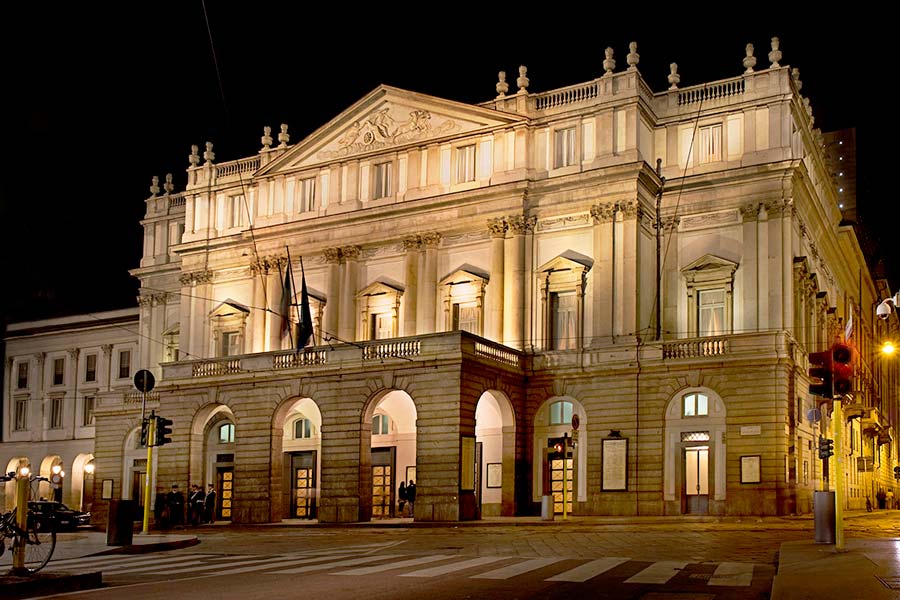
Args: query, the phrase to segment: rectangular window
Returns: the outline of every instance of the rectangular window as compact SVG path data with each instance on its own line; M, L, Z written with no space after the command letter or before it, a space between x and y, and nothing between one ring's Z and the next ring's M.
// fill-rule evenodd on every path
M240 341L240 332L236 331L232 331L230 332L223 332L222 337L222 356L235 356L241 354Z
M53 366L53 385L63 385L65 380L65 358L58 358L54 359Z
M373 419L373 424L372 435L385 435L389 434L389 419L387 415L375 415Z
M687 417L698 416L708 416L708 397L703 394L690 394L683 397L683 416Z
M58 429L62 427L63 417L63 397L59 396L60 397L51 397L50 418L49 429Z
M723 335L725 332L725 292L722 288L715 290L700 290L698 293L698 336L710 336Z
M95 396L85 396L83 399L83 405L82 426L90 426L94 425L94 420Z
M119 352L119 378L121 379L130 378L131 374L131 350L123 350Z
M90 354L85 356L85 376L84 378L85 382L95 382L97 379L97 354Z
M701 164L722 160L722 124L709 126L700 128L699 132L698 157Z
M314 210L315 190L315 180L314 176L309 178L305 178L300 180L298 188L297 206L299 212L306 212Z
M27 429L28 398L27 396L15 398L15 412L14 431L23 431Z
M390 196L392 192L392 163L388 162L374 165L373 200Z
M294 435L295 439L307 439L312 437L311 421L308 419L298 419L294 425Z
M554 131L554 149L555 153L554 164L554 168L566 167L575 164L575 127L563 129Z
M28 374L30 363L28 362L19 362L17 369L17 389L24 389L28 387Z
M459 148L457 156L457 182L469 182L475 180L475 145L468 145Z
M238 227L243 226L243 219L245 211L244 206L245 203L243 195L236 195L228 198L228 205L229 227Z
M452 330L460 330L469 332L477 335L481 333L478 330L478 309L476 303L472 302L468 303L453 303L453 316Z
M577 297L575 291L551 293L551 348L557 350L576 349L577 335Z

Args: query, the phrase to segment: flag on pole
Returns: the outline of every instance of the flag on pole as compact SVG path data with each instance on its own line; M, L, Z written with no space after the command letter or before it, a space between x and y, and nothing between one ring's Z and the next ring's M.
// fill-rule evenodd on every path
M851 306L850 314L846 325L844 333L844 337L845 341L849 341L852 336L853 332L853 310Z
M284 275L281 304L280 308L281 324L281 331L282 335L289 333L291 328L290 309L293 294L292 283L292 277L290 260L288 260L287 267Z
M305 277L305 273L303 269L302 257L300 258L301 274L301 293L300 316L297 339L297 350L303 349L309 343L313 333L313 328L309 300Z

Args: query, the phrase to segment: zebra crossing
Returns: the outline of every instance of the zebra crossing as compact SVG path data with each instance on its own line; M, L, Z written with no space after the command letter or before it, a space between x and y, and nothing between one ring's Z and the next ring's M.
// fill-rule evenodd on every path
M323 551L278 555L230 555L195 553L172 555L107 555L52 561L47 570L100 570L105 580L163 574L167 577L212 577L265 571L267 575L323 574L344 577L357 577L383 574L402 578L425 579L451 575L478 580L512 580L519 577L538 577L547 582L584 583L600 576L616 577L624 584L665 585L681 575L705 582L710 586L749 587L752 582L756 565L752 563L724 562L720 563L691 563L680 561L662 561L650 562L624 557L607 557L596 559L553 557L530 558L507 556L470 556L450 554L416 554L396 552L396 548L364 546Z

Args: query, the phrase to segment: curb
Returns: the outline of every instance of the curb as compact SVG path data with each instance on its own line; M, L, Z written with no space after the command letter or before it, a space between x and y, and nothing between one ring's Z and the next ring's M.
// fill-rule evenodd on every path
M189 547L200 544L200 540L196 537L192 537L187 539L156 542L144 544L134 544L119 546L91 554L92 556L116 555L121 554L141 554L154 552L164 550L171 550Z
M0 585L2 585L4 599L17 599L94 589L103 587L101 572L80 573L76 574L59 572L38 573L31 577L0 576Z

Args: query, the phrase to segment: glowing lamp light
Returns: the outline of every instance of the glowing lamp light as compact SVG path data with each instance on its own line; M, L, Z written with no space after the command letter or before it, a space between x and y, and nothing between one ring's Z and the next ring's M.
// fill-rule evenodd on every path
M52 466L51 470L53 474L60 474L60 473L62 469L60 465L56 465Z
M19 472L20 476L24 477L29 475L30 473L30 468L26 466L22 466L21 468L20 466Z
M886 355L893 355L896 351L896 346L891 342L886 342L882 345L881 352Z
M85 472L89 474L93 474L95 470L95 466L93 463L89 463L85 465Z

